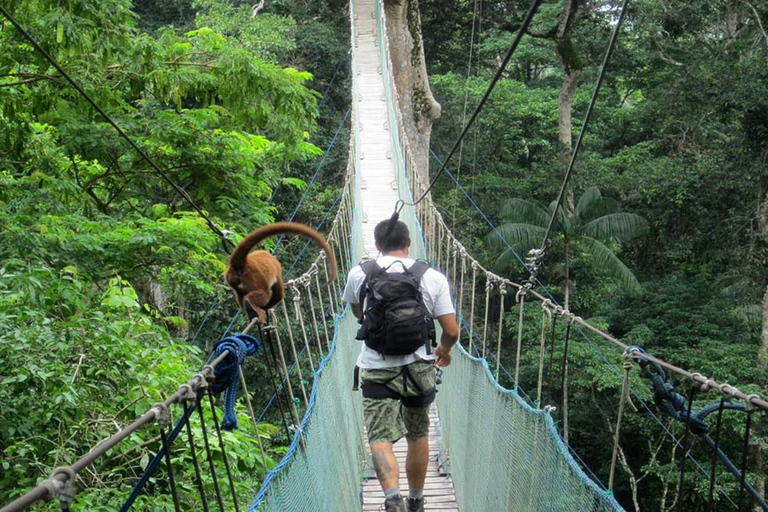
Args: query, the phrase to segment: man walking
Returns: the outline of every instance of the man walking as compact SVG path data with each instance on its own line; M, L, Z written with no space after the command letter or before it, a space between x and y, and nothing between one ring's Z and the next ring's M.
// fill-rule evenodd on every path
M411 241L407 226L398 220L390 227L391 219L379 222L374 231L375 244L382 255L375 261L367 261L351 269L343 296L362 325L356 338L364 340L357 365L361 370L360 378L363 395L364 416L375 470L385 495L386 512L419 512L424 510L423 491L429 457L428 437L429 425L429 408L435 397L435 364L446 367L451 361L451 349L458 339L459 330L446 276L407 256ZM405 467L409 486L407 505L400 493L398 464L392 445L406 435L408 447ZM434 318L443 327L440 343L435 346Z

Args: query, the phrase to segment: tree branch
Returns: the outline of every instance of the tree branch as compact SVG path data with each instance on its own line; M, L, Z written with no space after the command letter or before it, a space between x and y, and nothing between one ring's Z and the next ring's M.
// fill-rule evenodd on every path
M252 10L251 15L252 18L257 16L259 12L263 9L265 1L266 0L260 0L260 2L259 3L252 6Z
M754 14L757 21L759 27L762 33L767 45L768 45L768 34L765 29L763 25L759 14L755 7L747 0L743 0L746 5L751 9Z

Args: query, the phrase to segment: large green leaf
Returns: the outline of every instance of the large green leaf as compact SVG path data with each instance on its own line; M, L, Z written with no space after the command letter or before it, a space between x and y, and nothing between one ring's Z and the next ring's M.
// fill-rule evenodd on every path
M545 233L545 228L528 224L516 223L509 223L498 226L498 232L495 231L488 235L487 239L490 246L498 249L506 247L505 241L514 247L517 251L526 251L532 248L537 247L541 244Z
M638 215L630 213L612 213L614 214L605 215L589 222L582 227L581 231L584 235L602 240L606 240L614 238L620 241L626 241L640 235L646 231L647 227L647 223L643 218Z
M600 269L618 281L621 285L623 289L632 295L640 295L642 291L642 287L636 277L632 272L611 250L598 240L587 236L581 236L576 243L579 248L589 255L593 261L595 267Z
M513 198L504 203L501 210L502 216L509 221L515 223L524 223L542 227L546 227L549 221L550 215L544 208L534 202L518 198Z

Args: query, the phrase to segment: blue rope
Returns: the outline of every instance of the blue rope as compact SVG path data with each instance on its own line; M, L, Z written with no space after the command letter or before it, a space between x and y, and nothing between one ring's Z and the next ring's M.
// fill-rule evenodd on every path
M255 337L245 334L238 334L233 336L221 339L214 344L211 357L217 357L226 352L229 354L214 368L214 382L210 385L211 392L218 393L225 391L224 404L224 417L220 428L229 431L237 428L237 419L235 411L235 401L239 379L239 370L246 357L257 353L260 347L259 341Z
M337 128L335 133L329 146L326 150L321 160L317 166L315 172L307 186L298 203L295 207L288 221L290 222L294 220L307 196L312 186L316 180L322 168L337 140L342 128L351 114L351 106L347 111L344 117ZM278 239L273 249L273 253L280 244L284 238L282 234Z
M161 447L147 466L142 475L135 485L131 493L121 507L118 512L127 512L131 507L148 481L153 476L165 454L164 447ZM181 431L189 419L196 406L194 403L187 407L182 416L178 421L170 433L167 438L167 444L170 447Z
M339 73L342 64L350 60L351 52L351 47L346 56L340 59L333 76L331 80L326 88L322 98L318 105L318 109L325 101Z

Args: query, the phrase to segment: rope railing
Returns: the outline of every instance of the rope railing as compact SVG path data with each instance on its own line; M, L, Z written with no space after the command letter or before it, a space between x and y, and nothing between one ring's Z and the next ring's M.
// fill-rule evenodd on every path
M768 410L768 401L755 394L748 394L729 384L719 383L713 378L678 367L646 353L637 347L628 346L606 332L590 324L581 317L557 304L551 296L547 297L535 290L530 282L518 283L493 273L472 256L453 234L428 193L423 201L415 206L415 212L429 261L449 277L459 317L469 316L469 328L464 322L464 333L471 348L474 333L478 326L476 304L477 282L485 279L484 309L479 319L482 323L482 357L487 357L489 330L493 322L488 314L497 307L490 299L495 296L498 302L498 313L496 319L496 345L494 377L498 383L505 318L505 297L510 289L515 291L513 306L518 308L517 323L517 338L515 344L513 390L520 387L520 366L523 342L524 305L528 296L540 301L543 313L539 347L536 389L536 404L541 406L546 344L545 324L555 316L566 319L567 331L573 325L584 335L582 328L622 351L625 361L624 369L640 362L657 365L688 380L701 391L714 390L729 398L743 401L748 409ZM399 106L400 98L391 72L385 72L385 77L391 91L395 108L390 108L390 126L396 132L393 136L403 156L394 158L400 172L396 172L400 188L405 180L412 197L420 197L427 192L426 182L415 160ZM613 489L616 453L619 445L619 433L628 391L622 391L616 428L609 481L609 490ZM383 42L384 68L394 69L389 48L389 39L386 35L386 12L380 7L382 19L379 38ZM466 280L471 281L471 297L468 314L465 314L464 296ZM563 421L567 425L567 403L564 402ZM568 386L563 373L563 386Z
M214 481L215 501L223 511L227 501L222 495L223 486L217 477L209 436L218 438L221 461L226 469L230 499L235 510L239 510L230 461L235 455L228 453L221 433L223 417L217 415L212 387L217 384L216 373L223 362L241 356L230 349L224 349L167 399L154 405L132 423L106 439L69 466L54 469L50 477L17 499L1 508L0 512L15 512L24 510L36 502L53 498L58 499L64 511L75 498L74 482L78 473L137 431L156 423L160 426L161 447L145 474L121 510L129 510L145 483L165 457L169 489L175 510L180 510L180 486L176 484L169 453L174 441L186 427L191 458L194 462L196 484L192 486L198 491L200 503L208 511L209 499L202 485L201 466L206 467L198 458L191 435L192 410L198 410L206 448L208 468ZM321 251L303 274L286 282L287 300L278 306L284 313L282 319L270 311L271 325L258 327L260 341L264 345L265 363L273 376L277 375L285 385L275 385L275 402L287 404L291 425L287 429L287 435L298 439L299 446L305 446L301 427L301 417L309 408L310 399L307 388L319 373L316 365L330 349L329 319L340 313L338 283L332 283L324 290L319 275L324 274L326 282L330 274L325 253ZM341 255L339 273L343 277L350 268L352 227L352 193L353 181L349 170L353 164L350 160L339 200L337 210L327 239L335 253ZM240 384L258 444L262 464L266 467L266 455L259 429L259 419L254 414L241 365L244 361L240 360L235 378ZM202 397L208 393L215 432L208 433L202 411ZM171 420L171 406L181 406L183 412L174 429L165 430ZM305 348L297 352L294 331L299 334ZM258 325L252 320L240 333L247 334ZM290 348L287 353L280 333L285 333ZM316 345L309 347L308 325L312 330L311 336ZM301 401L294 393L293 384L299 386ZM327 348L321 347L321 325ZM350 158L354 161L354 148L350 147ZM308 364L310 375L303 375ZM293 317L288 316L289 306Z

